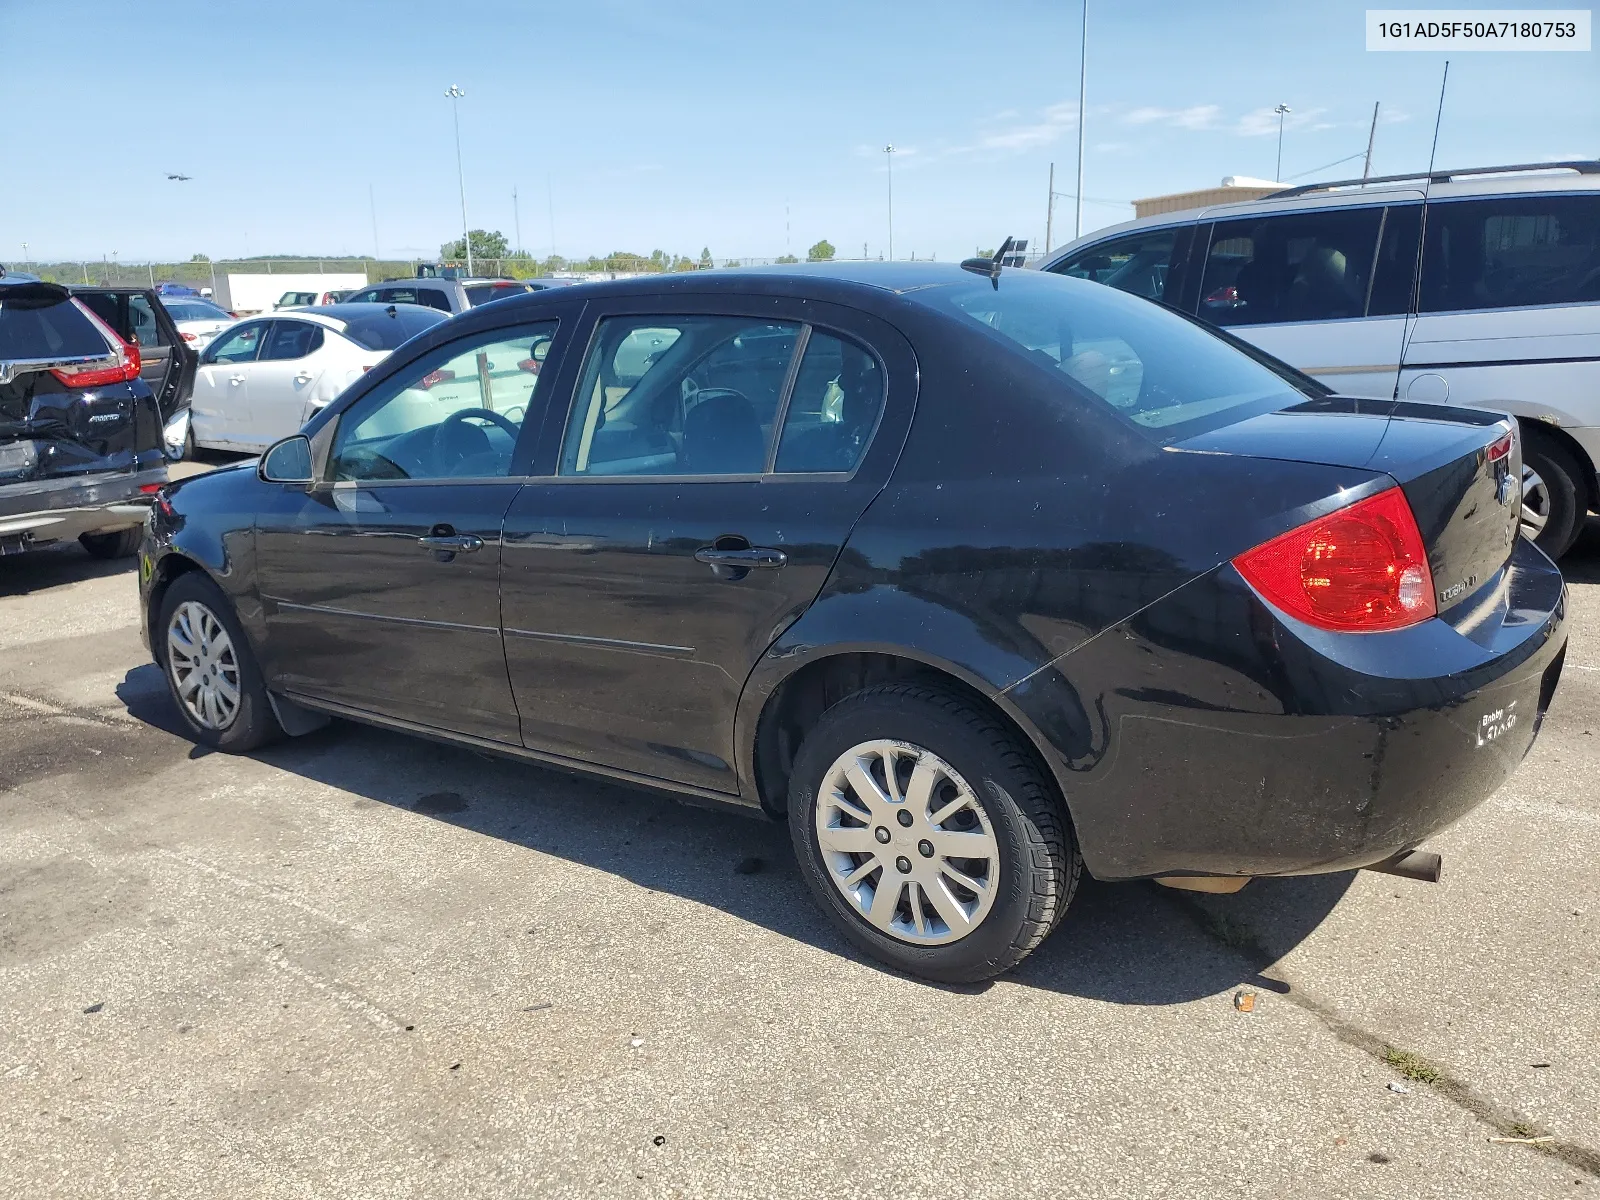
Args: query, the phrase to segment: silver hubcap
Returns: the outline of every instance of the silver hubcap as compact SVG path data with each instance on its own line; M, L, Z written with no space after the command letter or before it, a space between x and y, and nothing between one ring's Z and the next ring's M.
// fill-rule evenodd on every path
M975 930L990 912L999 883L998 843L988 820L968 783L948 764L929 750L904 742L877 740L859 744L841 755L824 775L816 809L815 831L824 866L838 891L862 918L885 934L911 944L932 945L956 941Z
M1529 466L1524 465L1522 477L1522 491L1520 529L1523 536L1534 541L1544 530L1550 518L1550 498L1548 489L1540 475Z
M220 731L229 727L237 716L240 700L240 672L235 650L228 634L213 612L199 602L189 601L179 605L173 612L167 632L168 665L175 693L191 719L203 728Z

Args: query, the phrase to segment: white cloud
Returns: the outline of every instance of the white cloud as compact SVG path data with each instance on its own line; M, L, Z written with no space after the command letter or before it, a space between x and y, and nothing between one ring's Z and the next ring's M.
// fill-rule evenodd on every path
M1252 137L1278 134L1279 128L1279 115L1270 108L1260 108L1240 116L1231 131L1239 136ZM1322 130L1335 127L1327 122L1316 123L1316 118L1327 111L1324 106L1300 111L1292 111L1283 118L1283 130Z
M1171 109L1149 106L1133 109L1122 117L1124 122L1137 125L1160 124L1191 130L1215 129L1222 110L1216 105L1197 105L1179 109Z
M1073 102L1063 102L1044 108L1037 120L982 136L975 145L955 148L950 153L960 153L985 150L1017 153L1040 148L1054 142L1077 125L1077 105Z

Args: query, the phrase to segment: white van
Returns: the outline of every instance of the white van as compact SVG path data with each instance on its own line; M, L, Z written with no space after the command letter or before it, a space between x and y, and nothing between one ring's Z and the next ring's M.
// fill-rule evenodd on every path
M1041 263L1041 269L1094 280L1153 299L1221 326L1344 394L1463 405L1510 412L1518 417L1524 443L1524 533L1557 558L1577 539L1586 512L1600 503L1600 160L1457 171L1291 188L1256 201L1151 216L1078 239Z

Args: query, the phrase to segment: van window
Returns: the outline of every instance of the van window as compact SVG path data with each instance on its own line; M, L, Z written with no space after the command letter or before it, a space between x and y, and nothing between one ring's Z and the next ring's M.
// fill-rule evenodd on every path
M1053 268L1054 273L1087 279L1154 300L1164 300L1178 231L1174 227L1144 231L1111 240L1081 250Z
M1425 313L1600 301L1600 193L1574 195L1501 197L1489 200L1434 203L1428 210L1420 306Z
M1391 207L1386 211L1375 271L1367 311L1367 316L1404 315L1411 312L1416 281L1422 207L1420 203Z
M1354 210L1335 209L1251 217L1214 225L1201 287L1200 317L1223 327L1350 318L1364 316L1383 210L1374 208Z

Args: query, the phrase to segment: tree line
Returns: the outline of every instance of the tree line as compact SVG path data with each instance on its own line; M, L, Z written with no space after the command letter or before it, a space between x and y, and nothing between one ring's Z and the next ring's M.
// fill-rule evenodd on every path
M478 229L468 232L474 261L496 261L502 272L517 278L535 277L563 272L580 273L663 273L711 269L716 265L709 248L704 246L697 259L656 249L648 255L618 250L604 256L572 259L553 254L540 259L524 251L512 251L503 232ZM806 257L809 262L831 261L835 256L836 247L824 238L809 248ZM450 261L465 261L467 240L458 238L441 245L440 258ZM784 255L775 260L780 263L796 263L800 261L795 255ZM740 266L739 260L727 260L726 266Z

